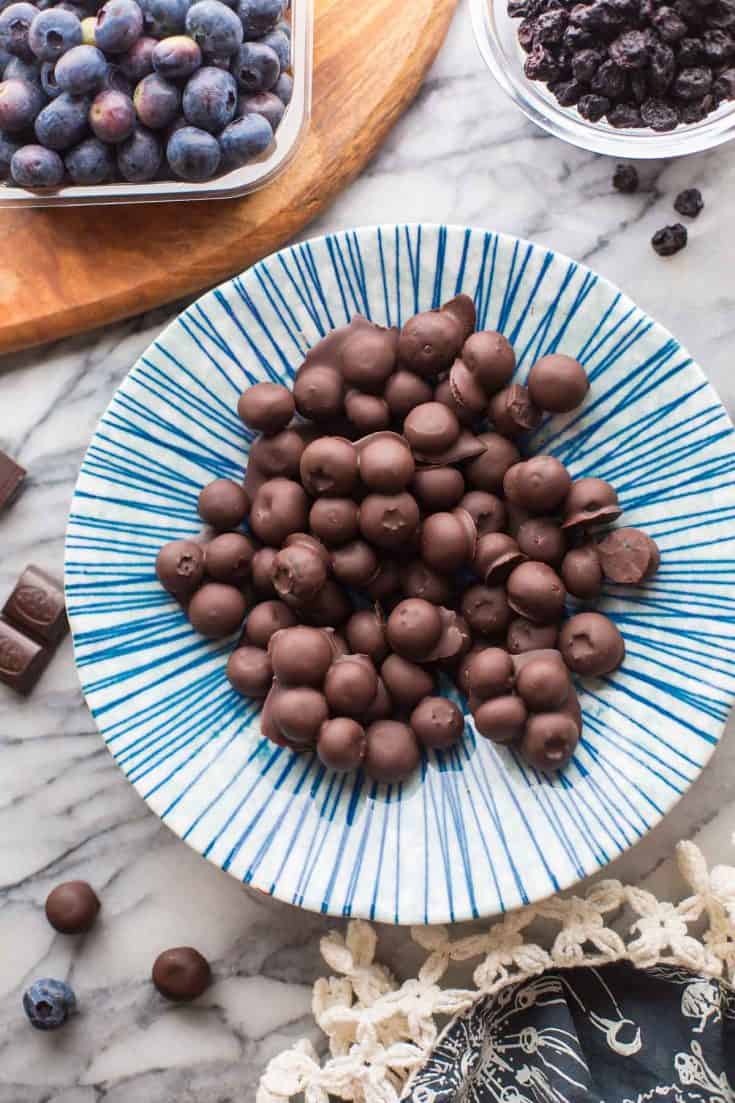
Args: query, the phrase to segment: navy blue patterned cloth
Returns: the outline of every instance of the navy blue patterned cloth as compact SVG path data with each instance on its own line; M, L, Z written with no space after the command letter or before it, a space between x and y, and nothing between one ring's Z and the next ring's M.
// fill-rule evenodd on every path
M641 971L628 964L547 973L539 978L517 984L477 1004L471 1011L455 1020L441 1038L424 1067L412 1081L410 1103L659 1103L735 1103L735 992L727 985L670 966Z

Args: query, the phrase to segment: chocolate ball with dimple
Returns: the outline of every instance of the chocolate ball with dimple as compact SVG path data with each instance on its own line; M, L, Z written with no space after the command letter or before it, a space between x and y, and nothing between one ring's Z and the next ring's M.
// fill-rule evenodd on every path
M392 699L399 708L412 709L425 697L434 694L434 679L430 673L420 666L396 654L391 654L384 661L381 667L381 676Z
M466 340L461 353L461 359L487 394L492 395L510 383L515 370L516 360L513 348L503 335L495 331L477 331Z
M511 618L511 613L503 586L491 587L483 585L474 585L465 590L461 603L461 612L473 633L487 637L499 636L504 633Z
M264 482L255 495L250 514L250 526L253 532L264 544L279 547L291 533L304 530L307 524L308 514L308 499L303 487L294 481L282 478L276 478Z
M559 638L559 649L568 667L576 673L586 676L600 676L611 673L621 665L625 654L625 646L623 638L617 626L605 615L595 612L585 612L573 616L562 627Z
M422 525L420 547L422 560L429 566L440 572L453 572L471 560L473 549L469 541L467 531L460 518L455 513L441 512L428 516Z
M446 749L457 743L464 732L464 716L456 704L447 697L425 697L416 707L411 714L409 724L420 743L425 747L433 749Z
M455 467L437 467L417 471L413 479L411 486L412 491L424 510L429 513L451 510L459 504L464 494L465 488L465 483L462 473Z
M187 610L189 621L200 634L211 639L219 639L228 636L238 628L245 616L247 609L246 598L240 590L233 586L215 582L210 582L204 584L192 597Z
M571 683L568 671L559 655L544 655L530 660L519 670L516 681L516 691L521 696L529 710L533 712L551 712L561 708L567 702L571 689Z
M516 539L521 552L530 559L557 566L562 562L566 548L566 539L559 523L548 518L542 517L532 517L527 520L523 521L518 528Z
M348 419L357 431L363 434L368 434L388 428L391 418L390 410L385 399L379 396L352 391L348 393L345 399L345 413Z
M87 932L91 929L99 913L101 905L98 896L90 885L84 881L70 881L58 885L47 897L45 907L46 918L54 929L65 934L75 934Z
M473 560L473 568L477 575L488 585L493 586L505 581L513 570L523 562L525 558L516 541L506 533L498 532L485 534L478 539Z
M479 700L486 700L494 697L512 694L514 680L514 668L511 658L502 647L487 647L478 651L469 662L467 670L467 685L466 690Z
M431 401L433 394L431 385L419 376L406 370L398 370L387 381L384 392L384 398L388 405L391 416L395 421L403 421L407 414L418 405Z
M364 538L379 548L387 550L397 549L411 541L418 526L420 517L418 506L412 495L405 491L394 495L370 494L364 499L360 507L359 520L360 530Z
M653 539L644 532L633 528L622 528L612 532L604 538L597 547L597 552L602 571L608 580L617 583L636 585L652 576L659 567L660 553L657 545Z
M377 691L377 675L371 660L364 655L341 657L332 665L325 678L324 691L330 709L335 715L360 717L372 702Z
M324 436L317 439L307 446L301 458L300 467L301 480L305 489L313 496L344 497L351 493L356 483L358 470L358 457L353 444L344 438Z
M406 597L423 599L435 605L444 606L451 605L453 594L451 582L446 576L430 568L422 560L413 560L401 568L401 580L403 591Z
M615 489L607 481L594 477L586 477L574 481L565 499L563 508L564 520L564 527L577 530L593 525L610 523L619 517L622 512Z
M538 408L554 413L570 412L582 404L589 389L589 380L583 366L576 360L566 355L555 353L542 357L531 369L528 379L528 389L532 400Z
M387 623L387 637L389 645L398 654L411 660L421 660L430 654L438 641L442 630L442 624L438 608L428 601L418 598L408 598L398 604L391 613Z
M398 345L398 359L403 367L425 378L435 379L443 370L448 370L459 354L464 338L464 327L452 314L430 311L415 316L406 323L401 332Z
M282 684L320 687L333 660L333 651L327 634L319 629L302 625L298 625L276 633L270 641L270 655L274 673Z
M403 439L394 434L380 433L362 447L359 452L359 474L364 485L370 490L385 494L393 494L404 490L412 480L415 472L415 462L410 449Z
M259 603L250 610L245 628L245 635L247 639L255 648L267 648L273 635L278 631L294 626L297 622L296 616L292 609L281 600L267 600Z
M200 544L190 540L177 540L165 544L158 553L156 560L156 573L160 582L168 592L180 598L186 598L196 590L203 580L205 565L205 550Z
M520 453L515 445L498 433L492 432L478 434L478 439L485 447L485 451L466 466L465 473L467 484L470 488L497 494L502 491L505 473L513 465L520 461Z
M411 448L423 454L434 455L442 453L456 441L459 435L460 427L457 417L447 406L437 402L428 402L414 408L405 419L403 428L404 434Z
M209 987L211 980L211 971L208 961L193 947L177 947L165 951L157 957L152 970L152 982L161 995L172 1001L187 1002L198 998Z
M348 335L342 346L341 354L342 376L352 386L368 393L379 394L384 390L385 384L395 367L397 342L395 332L375 326L360 328Z
M228 661L226 671L228 679L235 690L243 695L257 699L266 697L271 687L273 679L273 672L270 658L265 648L254 646L241 646L231 653Z
M478 537L491 533L501 532L505 527L507 519L507 513L504 503L497 496L486 491L473 490L464 495L459 503L471 516L477 529Z
M288 603L298 605L311 601L319 592L327 579L327 568L321 555L315 549L304 544L298 543L279 550L273 562L272 577L274 588L281 598Z
M525 462L515 465L508 470L504 478L504 491L506 499L534 513L553 513L564 501L571 486L571 479L564 465L555 457L548 455L536 455Z
M367 748L363 764L366 775L374 781L390 784L406 780L418 767L421 760L421 754L418 742L412 730L408 725L392 720L380 720L371 723L366 732Z
M321 726L329 718L329 710L324 694L313 688L301 686L280 690L273 703L273 722L289 744L299 748L313 746L316 742Z
M587 544L580 547L569 550L562 559L561 572L562 578L569 593L581 599L590 600L599 596L602 588L603 573L595 544Z
M374 551L367 542L357 539L333 551L332 558L332 569L335 576L343 585L358 589L369 583L375 576L379 569L379 561Z
M314 364L301 370L294 381L293 394L296 408L303 418L317 423L331 420L342 413L344 400L344 382L340 372L334 366Z
M434 389L433 400L447 407L456 416L461 427L472 428L481 417L471 407L461 404L457 399L449 378L445 378L438 383Z
M305 447L304 437L294 429L285 429L270 437L261 437L253 442L249 455L249 464L253 466L268 478L284 477L293 478L298 476L300 460Z
M246 518L250 505L248 495L242 486L230 480L222 478L214 480L201 490L198 500L198 508L201 518L218 531L226 531L239 527Z
M359 515L358 505L350 498L325 498L317 498L312 506L309 515L309 525L312 532L328 547L338 547L355 539L359 531L358 519Z
M240 585L250 577L251 565L256 549L251 539L243 533L229 532L217 536L206 546L205 553L206 572L209 577L217 581Z
M512 619L509 625L506 640L506 646L510 654L521 654L536 650L557 648L559 628L557 624L543 625L537 624L524 617L519 616Z
M559 575L547 564L533 561L528 561L514 568L507 580L507 592L509 605L520 615L540 624L550 624L559 620L563 612L566 595L565 588Z
M572 718L565 713L555 712L537 713L530 718L520 745L521 754L532 767L547 772L559 770L566 766L573 756L579 741L579 732Z
M488 411L490 419L499 433L511 439L536 428L541 424L542 413L531 401L527 388L519 384L512 384L493 396L490 402Z
M526 706L519 696L498 696L483 702L474 710L473 717L478 733L498 744L506 745L519 741L523 735L528 715Z
M324 766L338 773L348 772L359 768L365 756L367 745L365 729L356 721L348 717L338 717L324 722L319 731L317 741L317 753Z
M389 655L384 623L374 610L360 610L352 615L345 626L345 633L350 649L354 653L367 655L377 667Z
M245 425L255 431L270 435L277 433L286 428L294 416L295 404L293 395L287 387L269 382L262 382L249 387L240 397L237 408L239 416Z
M264 547L255 552L251 565L251 576L256 593L263 597L275 595L275 590L272 583L272 565L279 549L268 547Z
M353 610L350 600L340 585L333 579L328 579L313 601L300 607L299 611L301 620L308 624L322 628L337 628L348 619Z

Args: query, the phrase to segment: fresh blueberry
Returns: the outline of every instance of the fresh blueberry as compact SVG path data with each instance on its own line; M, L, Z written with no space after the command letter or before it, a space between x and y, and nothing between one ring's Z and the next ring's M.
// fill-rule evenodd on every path
M292 31L290 23L285 19L281 19L276 26L276 29L280 31L288 38L289 42L292 40Z
M293 79L290 74L283 72L273 88L273 91L286 106L291 102L293 90Z
M20 2L12 3L0 13L0 46L9 53L29 61L34 58L28 42L29 29L33 20L38 13L38 9L33 4L20 0Z
M62 91L59 87L56 79L54 62L44 62L41 67L40 74L42 87L44 92L49 99L55 99Z
M80 20L72 13L56 8L51 8L36 15L29 28L28 43L34 54L42 61L55 61L68 50L82 42L82 28Z
M237 105L237 89L233 78L228 72L212 67L204 67L196 72L186 84L183 96L183 113L190 124L213 133L221 131L234 117Z
M265 92L248 95L241 95L238 101L237 116L244 116L252 114L260 115L267 120L274 132L279 126L285 111L285 105L273 92Z
M185 28L186 15L190 5L190 0L139 0L143 15L145 33L159 39L183 33Z
M153 73L144 78L135 88L133 99L138 118L143 125L150 129L161 129L170 125L178 113L181 105L181 93L175 85L157 74Z
M0 83L0 129L12 133L16 133L26 129L31 126L41 110L44 100L43 94L40 87L27 81L13 78Z
M0 179L7 179L10 172L10 166L12 158L16 151L20 148L18 144L13 141L11 136L0 132Z
M64 162L67 173L73 183L79 185L95 185L108 181L113 177L115 169L115 158L110 148L97 138L88 138L66 154Z
M162 159L162 152L160 143L156 135L142 127L137 127L132 135L118 147L117 162L119 172L126 181L137 183L149 182L157 175Z
M55 8L58 11L64 11L75 15L80 22L85 16L89 14L87 8L82 4L73 3L72 0L60 0L60 2L47 6Z
M140 8L134 0L108 0L98 12L95 36L97 45L107 53L126 53L143 33L143 16Z
M205 55L233 55L243 41L243 27L236 13L218 0L198 0L189 10L186 17L186 31L195 41Z
M35 120L34 128L38 141L49 149L59 151L64 151L76 145L86 136L89 105L89 101L84 97L71 95L67 92L63 92L42 109Z
M233 59L231 69L242 91L253 93L271 90L279 79L281 68L278 57L270 47L257 42L247 42L242 45Z
M238 167L253 160L267 150L273 139L273 131L267 119L259 114L251 114L236 119L221 131L219 138L224 163L230 168Z
M71 49L58 60L55 71L56 82L61 90L76 95L93 92L100 88L104 81L108 64L104 55L96 46L80 45Z
M153 72L153 51L157 43L155 38L151 36L143 36L135 43L127 53L122 56L119 63L121 71L135 86L146 76Z
M158 74L170 80L189 78L201 65L202 61L201 50L194 40L184 35L170 37L157 43L152 55L153 67Z
M0 47L0 74L4 75L5 69L8 64L12 60L12 55L5 49Z
M76 999L73 991L66 983L51 979L41 979L33 983L23 994L23 1007L32 1026L43 1031L55 1030L64 1025L68 1018L76 1009ZM63 176L63 166L60 159L54 155L58 165L47 159L44 167L37 170L39 175L47 177L42 184L18 179L15 170L15 161L24 166L34 155L20 159L22 153L39 148L29 146L20 150L14 159L13 172L16 182L28 187L51 186L58 184ZM56 178L53 171L58 174L60 168L61 177ZM25 168L20 171L25 175ZM37 158L36 164L40 164Z
M213 177L219 167L221 156L219 143L213 135L201 129L189 125L176 130L169 139L166 152L168 164L175 176L187 181L196 182L207 180Z
M120 92L132 99L133 93L133 85L118 64L108 64L107 71L102 83L101 90L112 90Z
M249 40L260 37L274 27L282 17L284 5L282 0L239 0L238 11L244 30L245 38Z
M96 16L86 16L81 20L82 36L82 43L88 45L96 45L96 25L97 23Z
M117 144L129 138L135 128L136 114L132 100L123 93L108 89L99 93L92 102L89 114L89 122L94 135L103 142Z
M15 79L21 79L37 85L42 83L40 71L37 61L29 62L17 57L11 57L4 70L3 77L4 80Z
M290 60L291 44L290 39L280 29L273 29L257 41L261 44L270 47L276 54L278 58L281 70L288 69L290 65Z

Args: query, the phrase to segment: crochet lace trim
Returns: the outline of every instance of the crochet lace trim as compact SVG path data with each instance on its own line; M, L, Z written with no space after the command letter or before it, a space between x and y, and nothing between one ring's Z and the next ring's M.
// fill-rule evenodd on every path
M690 841L677 846L678 869L693 892L678 904L659 900L649 892L608 879L594 884L585 897L554 898L509 914L485 930L453 938L448 927L412 927L411 938L428 954L417 975L400 983L384 965L376 961L377 933L369 923L355 919L348 924L345 935L332 931L321 940L321 954L335 975L315 981L312 1008L317 1023L328 1039L328 1053L322 1062L310 1041L302 1040L270 1061L258 1088L257 1103L282 1103L303 1092L307 1103L328 1103L330 1096L359 1103L397 1103L413 1073L420 1068L433 1048L447 1019L468 1010L475 1002L507 986L554 969L607 964L625 960L642 969L662 964L681 966L699 974L735 982L735 867L717 866L710 871L700 850ZM480 959L473 972L473 989L443 987L441 982L452 962L464 962ZM627 907L632 917L622 936L608 924ZM552 925L549 934L535 935L528 929L540 919Z

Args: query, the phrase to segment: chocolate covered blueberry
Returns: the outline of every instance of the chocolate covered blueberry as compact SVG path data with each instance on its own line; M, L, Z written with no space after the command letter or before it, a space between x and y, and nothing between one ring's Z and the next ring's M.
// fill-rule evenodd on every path
M325 437L316 439L305 448L300 461L300 475L303 486L312 496L344 497L352 492L356 482L358 473L358 456L354 445L342 437Z
M398 604L388 618L386 632L389 645L401 657L414 661L424 660L432 651L438 642L442 631L442 623L437 606L421 598L408 598Z
M333 771L340 773L356 770L361 764L367 751L367 739L364 727L355 720L348 717L339 717L324 721L319 730L317 741L317 753L323 764Z
M478 540L473 559L473 570L488 585L493 586L505 581L513 570L526 559L515 539L506 533L499 532L482 535Z
M444 574L431 568L423 561L419 559L414 559L400 568L400 577L403 593L408 597L420 598L438 606L447 606L452 603L453 591L451 580Z
M387 402L383 397L349 390L345 398L345 415L356 431L365 435L387 429L391 420L391 413Z
M219 535L206 546L205 553L206 573L214 580L240 586L250 577L250 570L255 551L255 547L249 537L241 533L230 532Z
M594 477L586 477L574 481L565 499L563 507L563 525L564 529L580 530L597 525L610 523L618 518L622 512L615 489L607 481Z
M509 605L520 615L540 624L551 624L559 620L563 611L566 592L561 578L549 565L540 562L528 561L517 566L511 573L507 581L507 592Z
M528 389L532 402L540 409L554 413L570 412L581 405L589 389L589 380L583 367L577 360L564 354L554 353L543 357L534 364L528 376Z
M566 538L559 523L547 517L531 517L520 524L517 531L516 538L520 550L528 559L535 560L557 567L561 564L566 550Z
M474 585L465 590L461 603L461 612L473 633L485 637L496 637L504 634L512 615L508 603L504 586L489 587L484 585Z
M205 550L201 545L191 540L179 540L167 543L159 551L156 560L156 573L163 587L175 596L181 598L188 598L198 587L204 578Z
M201 996L211 983L211 969L206 959L196 949L189 947L177 947L165 951L159 955L154 963L152 971L152 981L159 993L171 1001L188 1002Z
M434 513L426 518L422 526L420 547L421 557L428 566L440 572L452 572L471 561L475 550L472 534L462 515L473 525L470 515L464 511Z
M191 625L202 635L211 639L218 639L226 637L235 631L243 621L247 610L246 598L240 590L233 586L215 582L207 582L196 591L188 605L187 612Z
M558 639L559 627L556 623L542 625L534 622L522 616L517 616L510 621L506 639L506 645L510 654L517 655L539 650L556 648Z
M611 673L621 665L625 654L625 644L618 628L608 617L596 612L585 612L572 617L564 624L559 637L559 648L567 666L577 674L596 677Z
M601 541L596 550L603 574L610 581L632 585L636 585L651 577L659 567L660 553L655 541L643 531L631 528L621 528L610 533Z
M579 741L579 732L572 718L564 713L555 712L533 714L529 719L520 746L521 753L531 766L544 771L556 771L563 768L571 759Z
M434 694L434 679L428 671L419 665L395 653L388 655L381 667L381 676L390 696L398 708L413 709L424 697Z
M309 527L316 537L329 547L339 547L353 540L359 532L359 508L356 502L350 498L325 498L319 498L313 503L309 515Z
M458 706L446 697L431 696L423 699L413 710L410 717L410 726L418 740L424 747L432 749L447 749L458 742L464 732L464 717Z
M398 369L388 380L385 387L384 397L389 409L391 416L395 421L402 422L410 411L416 407L432 400L433 392L430 383L413 372L402 369Z
M286 603L280 600L267 600L258 603L250 610L245 628L245 637L255 647L263 649L268 647L271 639L277 632L283 629L293 627L297 622L296 614Z
M414 408L406 417L403 428L404 434L412 449L427 455L434 455L444 452L457 440L460 430L459 422L454 414L443 404L435 402L428 402Z
M357 539L333 550L331 561L332 568L335 578L344 585L359 589L366 587L375 577L379 570L380 565L376 553L366 541Z
M478 434L478 440L485 446L482 454L468 463L465 469L466 480L469 488L497 494L502 491L504 476L509 468L520 461L521 457L517 447L510 441L498 433L492 432Z
M350 648L354 653L367 655L377 667L381 664L388 654L389 649L386 637L385 625L380 616L373 610L360 610L352 615L345 626L345 635Z
M381 395L386 383L395 368L398 339L398 331L382 328L364 321L356 327L353 321L352 331L346 337L341 350L341 368L343 377L350 386L370 394Z
M328 421L340 415L343 409L345 389L341 374L333 365L312 364L304 367L298 374L294 384L293 393L296 407L301 416L318 423Z
M372 723L366 731L367 746L363 766L368 777L375 781L385 783L396 783L407 779L420 764L421 754L418 742L414 733L408 725L394 720L380 720Z
M336 660L327 673L324 684L324 691L330 710L334 715L357 717L364 715L374 698L377 691L377 675L371 660L363 655L348 656Z
M273 677L272 665L267 651L261 647L251 646L241 646L232 652L228 660L226 671L229 682L239 694L257 699L266 697L271 688Z
M571 479L564 465L552 455L536 455L530 459L509 468L504 477L504 490L506 499L533 513L553 513L565 499L571 486Z
M459 504L463 497L465 489L465 481L461 471L453 467L437 467L417 471L411 485L411 490L424 511L430 513L449 511ZM467 510L473 515L473 510Z
M256 493L250 513L250 525L255 535L267 545L279 547L291 533L302 531L306 528L308 519L308 498L302 486L297 482L282 478L275 478L265 482Z
M294 416L295 406L293 394L287 387L269 382L262 382L249 387L240 397L237 408L239 416L245 425L256 432L272 435L286 428Z
M272 567L272 580L274 588L285 603L299 606L311 602L323 587L327 579L327 565L322 555L313 547L303 542L299 542L283 548L275 556Z
M560 708L567 702L571 689L569 673L558 653L549 652L533 658L522 666L516 676L516 691L531 712L550 712Z
M568 591L576 597L587 600L593 599L599 596L602 586L603 574L597 549L594 544L586 544L568 551L564 557L561 568L562 578Z
M359 476L366 488L384 494L395 494L405 489L414 477L415 465L413 456L406 440L396 434L387 432L378 432L363 441L359 441L356 446L359 457Z
M300 625L275 633L270 642L269 651L275 675L283 685L298 685L321 687L327 672L333 660L333 652L328 636L321 629Z
M537 428L541 421L541 411L534 405L527 388L519 384L512 384L492 396L489 406L489 416L499 434L513 439L527 431Z
M508 385L514 374L516 363L515 352L506 337L495 331L479 331L468 337L462 349L461 359L488 396L492 395Z
M86 881L70 881L59 885L51 891L46 900L45 911L48 921L55 930L65 934L77 934L89 931L95 923L101 907L99 898L92 887Z
M506 695L494 697L481 703L472 713L475 726L480 735L498 744L508 744L518 742L524 734L528 713L523 700L517 696Z
M465 691L480 702L495 697L507 696L512 693L515 678L513 663L507 651L500 647L484 647L476 652L468 662Z
M429 311L415 316L406 323L401 331L398 344L398 359L402 367L424 378L434 379L443 371L448 370L459 354L464 340L464 326L451 312Z
M216 479L202 488L198 500L198 508L201 518L217 530L222 532L239 527L248 514L250 504L248 496L243 487L229 479Z
M361 534L370 543L379 548L387 550L398 549L411 541L418 527L420 518L418 506L412 495L405 491L394 495L369 494L363 501L360 507L359 520Z

